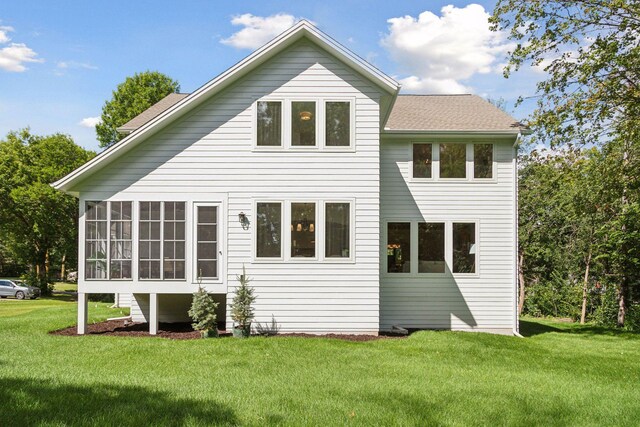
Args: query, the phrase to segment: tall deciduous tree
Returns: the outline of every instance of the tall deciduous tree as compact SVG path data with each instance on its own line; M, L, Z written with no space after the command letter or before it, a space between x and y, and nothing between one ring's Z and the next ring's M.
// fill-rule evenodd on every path
M597 177L601 180L613 180L601 196L607 200L608 215L606 240L608 248L605 252L613 275L618 278L618 325L623 326L630 299L639 292L638 275L640 264L635 244L640 227L637 213L640 209L638 156L640 139L640 3L632 0L499 0L491 20L493 29L507 31L511 40L517 43L505 69L505 77L528 65L543 67L548 77L537 85L537 109L532 115L530 124L537 132L537 137L556 145L573 143L584 144L596 144L602 146L603 163L611 166L601 170L609 175ZM583 246L587 253L592 248Z
M32 266L37 275L39 285L47 292L48 272L52 255L56 251L63 254L77 243L77 200L52 188L50 184L90 160L95 154L76 145L69 136L61 134L45 136L35 136L26 129L19 132L10 132L4 141L0 141L0 222L1 234L6 239L5 244L14 256L24 263Z
M180 88L179 83L166 75L156 71L146 71L127 78L113 91L112 98L105 103L102 110L101 121L96 127L97 137L101 147L109 147L123 138L122 134L118 133L116 129L171 93L178 92Z

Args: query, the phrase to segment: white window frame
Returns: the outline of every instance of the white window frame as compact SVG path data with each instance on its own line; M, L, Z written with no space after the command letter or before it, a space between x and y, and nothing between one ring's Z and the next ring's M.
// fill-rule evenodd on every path
M106 280L113 281L132 281L134 277L134 273L133 268L134 264L133 257L134 252L133 247L136 242L133 239L133 229L135 202L128 200L111 200L107 202L107 229L108 267L108 275ZM111 278L111 264L112 260L111 251L111 226L112 222L111 213L111 206L113 202L122 204L123 203L131 203L131 220L130 218L131 226L131 254L132 258L129 260L131 263L131 278ZM118 222L122 223L126 220L115 220ZM121 262L125 260L117 260ZM122 215L122 208L121 210L121 217Z
M496 182L497 180L496 144L497 143L492 142L474 141L470 143L471 147L471 177L473 181L482 182ZM488 144L492 145L492 178L475 178L475 145L488 145Z
M456 183L467 182L474 183L496 183L497 179L496 142L479 140L467 141L456 140L448 141L441 140L437 141L429 140L417 140L409 142L409 151L408 156L409 160L407 173L409 182L423 182ZM440 144L465 144L465 178L442 178L440 175ZM432 144L432 178L413 177L413 146L417 144ZM491 144L493 149L492 158L492 178L475 178L474 173L474 148L476 144L484 145Z
M260 198L256 199L253 199L253 208L252 223L256 225L252 231L252 260L255 262L264 262L283 261L284 259L285 241L284 243L285 226L287 225L285 222L285 201L278 199L271 199ZM280 245L280 257L258 257L257 254L257 208L259 203L280 203L281 226Z
M278 258L257 257L256 250L257 241L256 230L252 230L251 235L252 256L251 262L256 264L285 263L303 264L308 263L335 264L354 264L356 259L356 229L355 225L356 211L356 203L355 198L331 198L325 199L298 197L292 198L277 198L259 197L252 200L253 212L251 216L253 224L257 224L257 203L281 203L282 225L282 256ZM325 257L325 229L326 203L350 203L350 256L345 258ZM315 224L316 242L316 257L291 257L291 203L316 203L316 220Z
M198 284L197 261L197 207L213 206L217 207L217 243L218 257L217 259L218 277L214 278L203 278L201 284L222 284L226 273L225 269L226 243L226 229L225 214L226 210L223 201L209 202L205 202L193 201L191 212L192 236L191 266L192 270L192 284Z
M82 244L81 252L79 251L82 255L82 263L78 262L78 264L82 264L82 276L85 281L129 281L133 279L110 279L111 275L110 236L110 230L111 216L110 212L111 206L111 201L97 198L90 198L83 200L82 207L82 224L81 228L82 232L81 240ZM88 278L86 275L86 264L87 260L86 255L86 248L87 238L86 234L87 220L87 203L101 203L106 202L106 278Z
M383 277L390 278L398 277L403 278L441 278L445 277L474 278L480 277L480 253L481 249L479 240L480 234L480 219L446 219L429 217L417 220L410 220L392 217L381 221L382 225L381 236L382 236L381 259L381 273ZM418 223L445 223L445 273L418 273L418 267L419 258L418 253L419 238L418 238ZM410 223L411 236L410 234L411 247L410 272L390 273L387 270L387 253L388 231L388 223ZM474 273L453 273L453 223L471 223L475 224L475 264L476 268Z
M356 98L353 96L330 96L326 97L320 96L286 96L288 97L270 96L260 97L254 96L255 100L252 105L252 111L251 115L252 119L251 127L252 131L252 151L257 152L279 152L283 151L300 153L301 152L355 152L356 146ZM257 146L257 103L262 101L269 102L282 102L282 119L281 146ZM292 124L291 120L292 108L292 102L315 102L316 106L316 145L312 146L292 146ZM348 102L350 106L350 146L327 146L325 133L326 127L326 102Z

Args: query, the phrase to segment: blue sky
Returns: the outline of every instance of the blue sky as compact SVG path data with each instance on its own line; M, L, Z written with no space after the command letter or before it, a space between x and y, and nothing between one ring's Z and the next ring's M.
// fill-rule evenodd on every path
M406 0L401 2L348 0L313 2L267 1L122 1L98 2L76 1L52 2L22 0L18 2L5 2L0 10L0 138L10 131L29 126L34 133L44 134L56 132L68 133L82 146L98 151L94 129L86 125L100 114L102 105L125 77L144 70L158 70L178 80L183 92L191 92L250 53L252 49L297 19L306 18L317 24L319 28L402 83L404 93L436 93L471 92L496 99L502 97L511 111L517 96L534 94L534 82L542 76L538 70L526 70L505 81L499 70L510 43L500 35L488 33L482 15L491 11L495 2L423 1ZM511 112L518 118L525 117L532 109L530 102Z

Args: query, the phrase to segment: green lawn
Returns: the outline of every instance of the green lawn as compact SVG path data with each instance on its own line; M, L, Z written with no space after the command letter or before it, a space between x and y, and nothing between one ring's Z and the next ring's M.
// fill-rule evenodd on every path
M327 339L281 338L222 339L175 341L159 338L131 338L100 336L68 337L47 335L48 331L74 324L76 305L66 297L28 301L0 300L0 425L196 425L213 424L246 425L544 425L637 425L640 419L640 335L566 324L528 320L522 323L527 339L483 334L440 332L418 332L406 339L358 343ZM90 302L91 321L123 315L123 309L108 309L108 304Z

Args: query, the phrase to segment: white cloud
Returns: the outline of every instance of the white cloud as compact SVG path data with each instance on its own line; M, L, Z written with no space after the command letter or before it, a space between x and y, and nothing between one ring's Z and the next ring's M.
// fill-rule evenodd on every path
M95 126L101 123L101 118L99 117L86 117L88 118L83 118L79 123L80 126L88 128L95 128Z
M256 16L248 13L246 14L234 16L230 22L234 25L245 27L233 34L228 38L221 40L221 43L237 48L244 49L254 49L260 47L284 31L291 27L301 19L292 15L281 13L265 17Z
M9 43L11 40L7 33L15 31L12 27L6 26L0 26L0 44L9 44L1 49L0 50L0 69L12 72L22 72L26 70L25 63L32 63L43 62L42 59L37 58L37 53L23 43Z
M452 5L443 6L440 17L429 11L422 12L417 18L407 16L388 19L389 33L382 38L381 44L398 64L402 72L406 73L409 77L399 79L405 89L426 93L463 93L473 90L461 82L478 73L488 73L496 71L496 66L513 46L506 42L506 35L502 32L491 32L488 21L489 15L481 5L472 4L460 9Z
M11 39L8 35L9 32L13 32L14 31L13 27L7 26L0 26L0 44L8 43Z
M98 67L89 63L73 61L61 61L57 62L56 67L60 69L79 69L96 70L99 68Z

